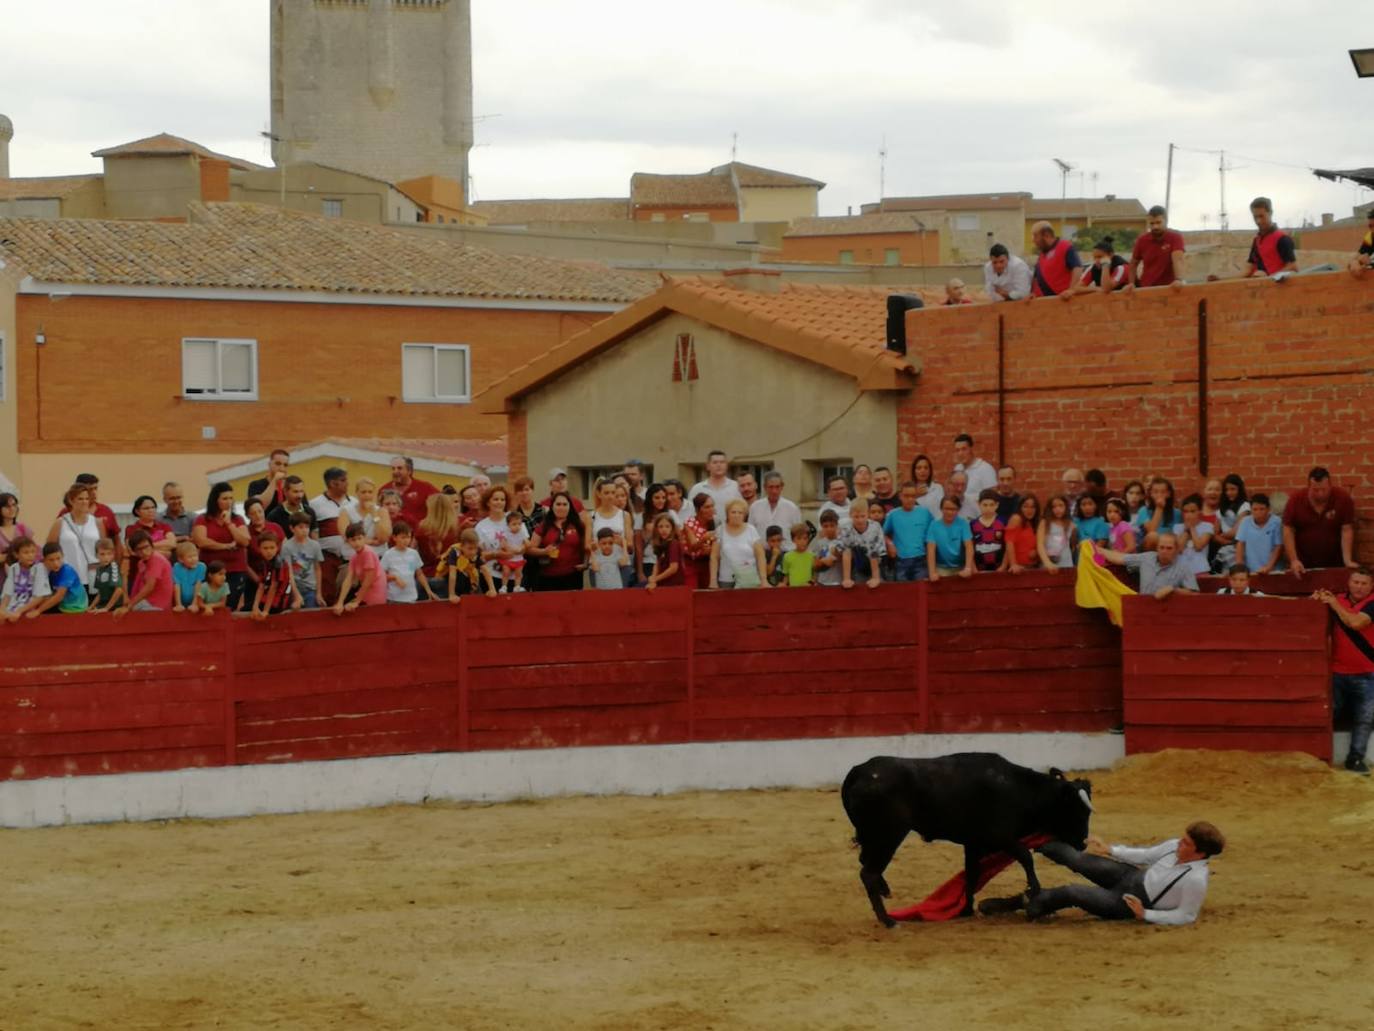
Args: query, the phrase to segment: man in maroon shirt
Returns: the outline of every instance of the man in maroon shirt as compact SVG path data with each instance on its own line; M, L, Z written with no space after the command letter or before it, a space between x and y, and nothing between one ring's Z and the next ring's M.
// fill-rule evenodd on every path
M1147 232L1136 239L1131 258L1131 269L1135 286L1150 287L1172 285L1182 287L1185 244L1182 234L1166 227L1167 213L1163 206L1157 205L1149 209L1147 217Z
M426 504L428 497L438 492L438 488L427 482L413 477L414 464L412 459L402 456L396 456L391 459L391 486L400 496L402 504L402 517L412 528L417 527L426 516Z
M1353 499L1348 491L1332 484L1328 469L1316 466L1309 474L1306 488L1295 491L1288 499L1283 515L1283 543L1291 571L1300 577L1310 568L1357 567L1353 554L1355 511Z

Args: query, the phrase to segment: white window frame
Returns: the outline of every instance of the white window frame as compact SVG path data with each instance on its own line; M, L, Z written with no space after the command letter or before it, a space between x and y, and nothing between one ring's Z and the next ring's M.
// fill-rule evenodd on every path
M955 230L963 232L977 231L981 228L980 223L980 216L976 213L963 213L955 215Z
M259 370L256 339L232 338L188 337L182 339L181 357L182 361L182 399L194 401L227 401L231 402L254 401L259 400ZM188 343L202 344L211 343L216 344L216 372L220 387L213 392L191 392L186 382L186 347ZM252 388L248 391L226 393L222 391L222 345L248 346L250 350Z
M463 344L450 344L415 342L402 343L402 403L437 404L463 404L470 403L472 399L471 360L470 346ZM437 355L440 351L458 351L463 353L465 370L466 394L460 396L438 395L431 397L413 397L405 395L404 355L407 348L420 348L429 349L433 354L433 382L437 391L438 378Z

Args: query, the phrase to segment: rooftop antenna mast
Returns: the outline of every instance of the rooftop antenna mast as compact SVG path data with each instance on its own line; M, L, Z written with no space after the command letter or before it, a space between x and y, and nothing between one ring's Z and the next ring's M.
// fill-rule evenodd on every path
M882 138L878 154L880 161L880 182L879 199L880 205L885 195L885 166L887 157L886 136L885 133Z
M1067 183L1070 173L1075 170L1077 166L1058 158L1052 159L1059 169L1061 174L1061 202L1062 206L1061 217L1063 221L1067 221ZM1061 220L1061 232L1063 231Z
M732 133L731 163L735 162L737 158L738 138L738 131Z

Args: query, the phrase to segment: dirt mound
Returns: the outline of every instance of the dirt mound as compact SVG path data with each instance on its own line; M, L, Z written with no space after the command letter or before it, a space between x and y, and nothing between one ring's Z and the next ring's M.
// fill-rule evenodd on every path
M1119 763L1103 781L1115 793L1209 800L1224 799L1233 804L1251 799L1257 804L1272 805L1276 800L1301 798L1313 792L1339 788L1350 780L1348 775L1309 755L1298 753L1264 753L1169 749L1159 752L1129 757Z

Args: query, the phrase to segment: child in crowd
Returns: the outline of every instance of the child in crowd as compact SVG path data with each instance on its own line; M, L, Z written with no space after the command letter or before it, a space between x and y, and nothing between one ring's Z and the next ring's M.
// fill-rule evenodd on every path
M795 523L790 530L790 535L794 548L783 556L782 565L786 586L791 587L805 587L813 584L816 556L810 549L810 530L806 523Z
M630 558L617 541L615 532L611 527L603 526L596 534L596 549L590 558L589 565L595 589L601 590L624 589L624 583L621 569L630 564Z
M14 560L9 567L4 583L0 587L0 618L11 623L30 614L37 616L36 608L50 593L47 570L43 564L38 562L39 552L38 546L31 538L22 536L12 540L9 551Z
M1125 553L1134 553L1138 547L1135 531L1130 521L1128 501L1116 497L1106 500L1106 519L1108 527L1107 545L1110 549Z
M899 506L890 510L885 517L883 524L884 533L891 547L894 560L894 580L901 582L925 580L931 574L926 559L926 536L932 520L931 512L924 506L918 506L918 488L916 482L909 480L902 484L899 493Z
M881 581L881 561L886 556L887 542L882 530L881 524L871 521L869 514L870 507L865 499L856 499L850 508L849 521L840 533L842 586L846 588L853 588L856 576L865 578L870 589L877 587Z
M282 552L291 567L292 577L304 608L316 608L318 604L317 592L320 579L320 569L325 557L320 542L310 537L312 518L310 513L298 512L291 515L289 520L290 536L283 545Z
M256 540L260 560L258 564L258 582L251 612L252 619L263 620L270 614L279 614L291 608L299 610L302 606L302 600L295 588L289 561L279 552L279 541L275 534L264 532Z
M1005 525L998 515L1000 496L996 488L985 488L979 495L979 516L970 521L970 530L972 537L975 570L979 572L998 572L1005 568L1008 560L1005 539Z
M1122 493L1128 510L1128 521L1133 522L1139 510L1143 507L1146 495L1144 483L1138 480L1131 480L1125 487Z
M1257 492L1250 500L1250 513L1239 521L1236 532L1236 563L1245 565L1252 573L1265 574L1283 569L1282 552L1282 521L1271 513L1269 495Z
M1244 481L1239 475L1233 473L1227 475L1221 482L1222 495L1218 508L1218 528L1212 539L1214 551L1212 557L1212 569L1219 571L1225 570L1240 561L1237 556L1236 535L1241 520L1251 512L1251 506Z
M784 572L782 566L782 559L786 552L783 542L784 538L782 527L775 525L771 525L766 528L765 537L766 579L770 586L778 586L784 581Z
M338 599L333 607L334 614L338 615L356 610L360 606L380 606L386 604L386 582L381 573L380 562L376 554L367 544L367 533L362 523L354 522L347 527L346 544L352 553L338 590Z
M1180 521L1181 516L1175 505L1175 495L1172 483L1163 477L1149 478L1145 502L1136 514L1134 522L1141 548L1154 551L1158 535L1171 530Z
M974 572L974 549L970 521L959 516L960 500L952 495L946 495L941 501L941 518L930 523L926 533L927 564L933 572L932 581L940 577L971 577Z
M1011 518L1004 533L1006 552L1005 569L1015 574L1040 565L1037 534L1040 522L1040 504L1035 493L1027 493L1020 498L1017 512Z
M48 575L49 594L25 615L34 616L47 612L57 612L68 614L86 612L88 605L88 597L86 589L75 569L65 563L61 545L56 542L44 544L42 551L42 563Z
M176 563L173 567L174 597L173 611L181 612L193 605L196 594L196 586L205 579L206 564L200 561L198 547L189 540L178 544L175 549Z
M1041 520L1037 535L1037 548L1043 568L1050 572L1073 567L1075 563L1077 530L1069 514L1069 502L1063 494L1050 498L1045 515Z
M128 542L133 556L138 559L138 567L130 588L129 606L115 612L115 618L119 619L131 611L171 611L175 597L175 589L171 564L164 555L155 551L150 533L140 529L134 532Z
M1106 543L1110 536L1109 524L1100 512L1098 499L1093 494L1085 494L1078 499L1076 518L1074 520L1079 542L1086 540L1096 543Z
M518 509L513 509L506 515L506 528L501 536L503 556L497 561L498 570L501 574L501 591L513 593L523 593L522 578L525 564L524 549L530 538L523 517Z
M1222 499L1222 483L1220 479L1213 478L1206 481L1201 496L1201 508L1200 519L1212 526L1214 535L1220 530L1220 506Z
M214 560L207 564L205 579L197 585L194 599L190 611L209 616L226 607L229 591L227 580L227 572L222 561Z
M108 613L119 607L126 597L123 577L117 560L114 542L108 538L103 538L97 542L96 551L97 562L91 581L92 604L88 607L87 612Z
M685 582L682 547L678 539L677 525L671 513L662 510L652 517L648 526L649 534L649 550L653 552L654 562L645 568L652 570L646 578L646 589L651 590L658 586L683 586Z
M393 604L410 604L418 602L422 590L428 600L436 600L423 571L423 560L412 546L413 536L410 526L403 520L399 520L392 526L391 545L380 558L380 567L386 580L387 602Z
M1202 520L1202 497L1194 493L1182 501L1182 521L1173 528L1179 544L1179 562L1196 575L1206 575L1210 568L1209 556L1210 538L1213 532L1213 525Z
M1247 595L1257 597L1264 597L1263 593L1250 588L1250 571L1244 564L1236 564L1229 567L1227 584L1216 592L1221 595Z
M834 508L821 512L819 519L820 531L810 543L809 549L815 557L814 568L814 580L819 586L837 586L843 582L843 570L841 564L842 546L838 540L839 514Z
M439 565L440 577L447 576L448 597L451 603L456 604L462 596L479 593L484 579L487 585L487 594L492 595L496 593L494 582L485 565L480 562L480 538L474 529L469 528L460 532L458 540L449 550Z
M896 579L894 550L886 537L884 528L888 511L900 504L900 495L895 492L888 505L875 498L869 501L869 520L884 533L884 550L879 561L881 580L890 582Z

